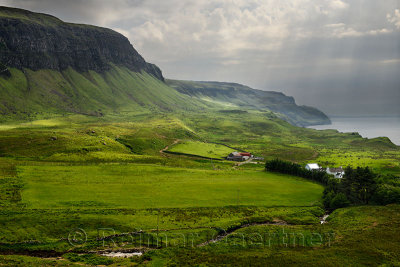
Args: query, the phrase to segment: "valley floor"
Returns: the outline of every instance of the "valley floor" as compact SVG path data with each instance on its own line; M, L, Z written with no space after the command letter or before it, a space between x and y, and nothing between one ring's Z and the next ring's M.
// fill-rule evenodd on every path
M216 111L202 114L123 114L99 118L73 115L30 122L7 124L0 126L0 264L8 266L22 265L39 266L47 265L68 266L73 264L102 265L198 266L217 265L255 266L278 265L395 265L400 263L399 231L400 205L351 207L337 210L329 216L327 224L319 224L324 212L321 202L323 186L294 176L265 172L263 164L246 164L239 166L222 158L235 149L251 152L267 159L278 157L300 163L317 162L323 165L336 165L371 166L376 172L399 174L400 148L381 138L368 140L353 134L341 134L335 131L319 131L291 126L265 111L243 114L221 114ZM128 258L108 258L99 254L107 250L144 252L143 256Z

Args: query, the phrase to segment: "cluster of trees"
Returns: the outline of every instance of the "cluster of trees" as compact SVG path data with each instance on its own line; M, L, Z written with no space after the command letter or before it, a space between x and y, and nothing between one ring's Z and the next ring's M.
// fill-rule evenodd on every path
M375 203L379 204L384 205L392 203L400 203L400 178L393 175L382 175L377 178L377 188L374 195L373 194L372 201Z
M369 204L377 188L376 174L371 171L368 167L358 167L355 169L348 167L345 169L345 173L342 179L332 179L325 188L323 198L324 206L329 209L334 209L338 208L345 207L351 204Z
M267 161L265 166L266 170L274 172L278 172L282 173L301 177L327 185L329 181L330 177L329 175L322 171L311 171L306 169L300 165L298 164L278 159L274 159L274 160Z
M347 206L351 204L355 205L360 204L377 204L384 205L394 203L400 203L400 179L392 175L378 175L372 171L367 167L358 167L355 169L348 167L345 170L345 176L341 179L332 179L326 187L324 193L324 204L327 208L334 209Z
M400 203L400 180L393 176L379 176L373 172L367 167L358 167L354 169L347 167L343 179L338 179L334 178L323 171L310 171L295 163L274 159L276 160L267 161L265 166L267 171L273 171L298 176L318 182L324 185L325 189L323 195L323 203L326 209L332 210L352 205L373 203L378 204Z

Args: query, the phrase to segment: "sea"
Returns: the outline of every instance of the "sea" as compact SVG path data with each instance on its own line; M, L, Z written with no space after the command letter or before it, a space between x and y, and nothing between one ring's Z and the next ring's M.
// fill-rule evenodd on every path
M319 130L330 129L335 129L341 132L358 132L362 136L366 138L384 137L388 137L393 143L400 146L400 117L331 117L332 124L328 125L317 125L307 127Z

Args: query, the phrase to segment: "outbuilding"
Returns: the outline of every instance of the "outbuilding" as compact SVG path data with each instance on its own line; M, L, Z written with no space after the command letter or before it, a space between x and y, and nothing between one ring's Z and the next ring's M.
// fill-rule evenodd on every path
M247 152L236 152L236 151L231 153L227 156L227 160L238 161L245 161L253 157L253 155L251 153Z
M306 165L305 168L306 169L311 171L320 170L320 166L316 163L310 163Z

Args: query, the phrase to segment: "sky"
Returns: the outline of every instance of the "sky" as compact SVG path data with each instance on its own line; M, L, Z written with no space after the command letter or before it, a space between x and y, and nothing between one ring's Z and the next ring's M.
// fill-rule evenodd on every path
M389 115L400 117L400 0L213 0L67 0L0 0L0 5L17 7L50 14L68 22L91 24L111 28L125 35L144 58L160 67L167 78L190 80L236 82L263 90L280 91L295 97L297 104L315 106L331 116Z

